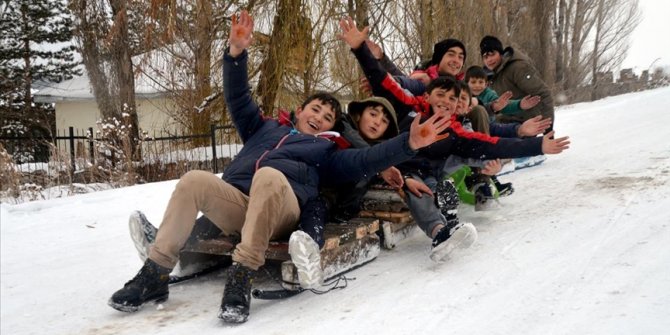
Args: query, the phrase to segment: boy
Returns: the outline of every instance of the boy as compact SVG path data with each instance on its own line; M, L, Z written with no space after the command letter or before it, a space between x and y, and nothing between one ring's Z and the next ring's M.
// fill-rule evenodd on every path
M493 122L497 114L508 115L516 115L537 105L541 100L540 96L532 96L528 95L520 100L511 100L503 99L499 100L498 94L487 85L487 75L483 68L479 66L472 66L466 70L465 76L465 80L474 98L472 102L476 101L478 105L485 106L490 112L490 121ZM506 92L506 97L512 94ZM506 100L508 105L503 105Z
M502 42L494 36L484 36L480 43L480 53L485 66L493 72L490 87L497 92L511 91L513 99L518 99L529 95L542 97L540 103L534 107L514 115L498 115L497 120L504 123L515 122L522 122L538 115L542 115L546 119L554 119L554 112L553 99L550 90L537 71L531 64L527 56L511 47L503 48ZM551 126L545 134L551 131Z
M440 260L458 245L470 246L476 238L476 231L471 224L461 224L456 220L448 221L440 211L440 199L434 199L432 190L441 188L437 181L443 181L442 169L446 158L453 154L468 158L489 159L525 156L542 153L559 153L569 147L568 137L556 139L547 138L509 139L490 137L481 133L464 131L459 123L454 121L448 129L449 137L421 150L417 157L398 166L402 172L406 173L405 186L408 190L406 200L416 222L432 240L431 260ZM339 21L342 33L337 36L347 43L355 55L376 95L382 95L392 102L399 119L408 116L401 124L401 130L408 120L434 116L453 117L460 92L453 77L439 77L431 82L422 96L411 96L383 69L372 55L364 42L367 38L367 26L363 31L359 31L350 17Z
M318 194L317 187L322 176L338 180L356 180L408 159L415 155L416 150L449 135L439 135L449 124L448 120L435 117L423 124L413 123L409 136L404 134L372 148L356 150L337 150L336 143L317 135L332 128L341 111L336 99L327 94L309 98L297 112L294 127L283 125L276 121L263 118L259 108L251 97L248 79L246 48L251 44L253 21L245 10L238 17L233 17L228 47L224 56L224 93L226 102L237 130L244 143L244 147L226 169L222 179L203 171L191 171L181 177L168 204L163 220L147 259L137 275L111 297L108 305L120 311L135 312L148 302L166 300L169 294L168 287L169 273L178 261L178 255L192 231L196 215L200 211L225 234L239 233L241 240L233 252L233 263L229 271L218 316L226 322L240 323L248 320L252 279L255 272L265 261L264 254L271 239L286 237L295 229L303 205Z

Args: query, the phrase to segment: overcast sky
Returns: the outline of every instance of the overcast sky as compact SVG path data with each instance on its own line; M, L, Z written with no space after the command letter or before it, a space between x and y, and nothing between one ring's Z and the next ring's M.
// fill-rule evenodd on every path
M653 66L670 66L670 1L664 0L639 0L640 6L642 13L642 20L632 35L630 42L630 47L627 58L622 64L622 68L633 68L637 67L636 72L640 72L649 68L656 59L661 58Z

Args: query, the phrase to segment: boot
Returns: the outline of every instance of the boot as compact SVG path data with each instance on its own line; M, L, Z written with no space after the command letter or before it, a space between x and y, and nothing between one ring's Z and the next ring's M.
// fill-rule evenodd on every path
M289 240L289 252L292 261L297 269L299 282L301 287L307 289L311 289L316 288L322 285L324 280L321 265L320 249L316 242L305 232L299 230L292 233Z
M433 239L432 243L432 247L430 255L431 260L438 262L444 259L456 249L465 249L474 244L477 238L477 230L472 223L460 223L456 221L447 225L440 229Z
M475 211L489 211L499 209L500 205L497 199L495 198L491 189L492 185L485 183L481 183L474 186L475 202Z
M491 179L494 183L497 189L500 196L506 196L511 195L514 191L514 187L513 189L512 183L502 183L498 180L496 176L491 176Z
M129 230L135 247L141 260L144 261L148 258L150 247L154 243L157 231L157 228L150 223L142 212L138 211L134 211L129 218Z
M228 323L245 323L249 315L252 283L252 278L255 271L240 264L235 261L229 270L221 305L218 317Z
M169 293L168 289L169 275L171 269L160 266L148 258L143 266L135 277L124 285L124 287L113 294L108 303L112 308L125 312L135 312L141 309L144 304L151 301L155 301L159 303L167 300Z

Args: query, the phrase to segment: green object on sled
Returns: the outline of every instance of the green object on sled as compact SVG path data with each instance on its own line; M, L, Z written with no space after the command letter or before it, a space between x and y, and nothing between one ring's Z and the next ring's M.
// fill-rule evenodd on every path
M466 177L473 175L471 168L468 166L463 166L458 170L451 174L448 178L451 178L453 181L459 196L461 202L466 204L475 205L475 193L469 190L465 182ZM495 198L499 198L499 193L494 185L488 185L492 188L492 192Z

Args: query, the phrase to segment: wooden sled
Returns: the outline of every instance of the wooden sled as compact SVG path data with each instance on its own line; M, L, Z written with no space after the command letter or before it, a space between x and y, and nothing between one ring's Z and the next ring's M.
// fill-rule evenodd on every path
M324 278L327 280L374 260L380 254L380 246L390 250L401 240L407 237L415 225L407 207L397 192L391 189L379 189L371 189L364 197L360 217L349 220L346 224L329 224L325 226L324 238L325 242L321 252L321 266L324 272ZM180 256L182 265L186 266L200 262L204 259L217 259L216 255L223 255L230 256L236 245L239 241L229 237L222 236L213 239L201 240L191 245L185 246ZM291 261L288 251L288 241L272 241L269 245L265 255L267 259L281 262L281 274L284 288L291 290L297 289L299 285L297 270Z
M400 194L393 189L381 186L376 186L369 190L364 197L362 205L362 210L359 214L360 217L379 219L382 230L382 246L386 249L393 249L398 242L407 238L413 230L416 225L403 198L404 194Z
M347 224L332 224L326 225L325 234L325 244L321 251L321 265L324 272L324 278L331 278L375 259L380 254L380 239L377 234L379 227L379 220L372 218L358 218L350 220ZM288 289L294 289L299 286L298 282L297 271L290 259L287 240L279 242L271 242L266 253L266 259L270 260L281 261L281 270L284 287ZM194 244L186 246L181 253L187 253L213 255L223 255L230 256L237 242L229 237L222 236L215 239L201 240Z

